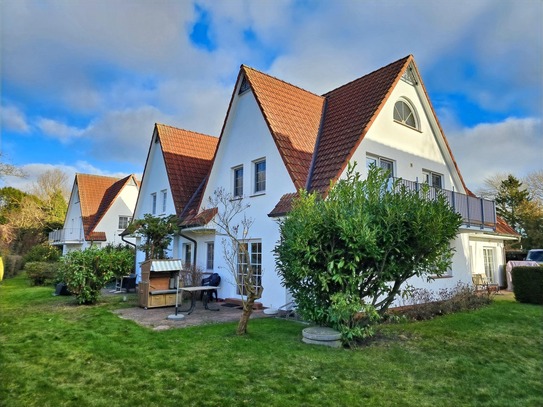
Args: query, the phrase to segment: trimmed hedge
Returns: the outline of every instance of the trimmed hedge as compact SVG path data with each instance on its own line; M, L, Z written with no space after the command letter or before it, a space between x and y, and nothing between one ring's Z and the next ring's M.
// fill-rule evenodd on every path
M517 301L524 303L539 304L543 304L543 266L538 267L514 267L512 270L512 276L513 290Z
M59 267L59 263L43 262L29 262L24 265L24 270L30 280L32 285L38 286L52 284L56 282L57 276L57 271Z

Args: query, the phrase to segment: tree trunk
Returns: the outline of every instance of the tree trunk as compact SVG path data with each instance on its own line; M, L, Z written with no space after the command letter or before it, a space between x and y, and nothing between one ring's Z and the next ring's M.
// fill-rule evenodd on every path
M239 321L236 333L238 335L243 335L247 334L247 328L249 320L253 310L254 299L251 300L253 301L248 300L243 303L243 309L242 314Z

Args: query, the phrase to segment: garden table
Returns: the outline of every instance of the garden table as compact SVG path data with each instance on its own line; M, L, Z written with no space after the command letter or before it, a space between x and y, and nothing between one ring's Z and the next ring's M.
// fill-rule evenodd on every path
M208 308L208 296L206 292L207 291L213 290L218 288L214 286L195 286L193 287L180 287L179 289L183 291L190 292L191 294L191 307L187 310L181 310L181 312L185 312L189 315L192 313L195 307L196 297L196 293L203 292L203 296L202 301L205 309L212 311L219 311L219 308L215 309L216 308Z

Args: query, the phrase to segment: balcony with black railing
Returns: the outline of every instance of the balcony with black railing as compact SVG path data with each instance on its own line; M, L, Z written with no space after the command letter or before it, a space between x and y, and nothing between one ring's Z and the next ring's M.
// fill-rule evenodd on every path
M463 220L462 228L485 230L495 231L496 227L496 210L494 201L469 195L464 194L454 191L433 187L428 187L426 194L429 199L433 199L439 194L445 196L453 210L461 215ZM409 190L422 191L425 184L415 181L411 181L397 178L401 185L405 185Z

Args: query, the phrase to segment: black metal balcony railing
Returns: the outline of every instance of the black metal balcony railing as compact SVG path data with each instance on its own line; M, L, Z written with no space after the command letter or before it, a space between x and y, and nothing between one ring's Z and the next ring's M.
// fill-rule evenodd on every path
M82 228L66 228L64 229L55 230L49 233L49 240L48 238L50 244L63 244L67 242L75 242L75 243L84 241L84 236Z
M469 228L490 229L495 230L496 226L496 210L494 201L472 196L449 190L433 187L429 187L427 193L427 197L431 199L435 198L439 193L443 194L447 199L452 209L461 215L463 220L463 226ZM422 191L422 185L421 182L405 180L400 178L396 178L401 184L406 186L409 190Z

